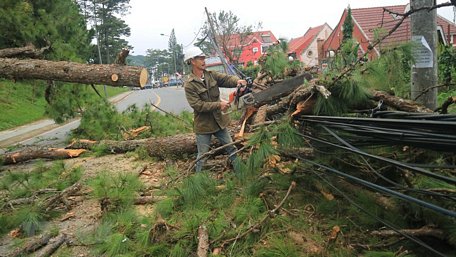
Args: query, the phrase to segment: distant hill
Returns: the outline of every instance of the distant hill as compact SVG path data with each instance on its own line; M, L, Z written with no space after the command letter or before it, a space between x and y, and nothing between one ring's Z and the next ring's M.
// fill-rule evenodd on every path
M128 56L127 57L127 64L133 66L146 66L145 62L146 58L146 56L140 55L130 55Z

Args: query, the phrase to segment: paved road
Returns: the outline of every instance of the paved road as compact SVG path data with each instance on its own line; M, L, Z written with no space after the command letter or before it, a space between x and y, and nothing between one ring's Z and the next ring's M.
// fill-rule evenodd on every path
M70 131L78 127L80 123L80 119L75 119L62 124L55 124L53 120L42 120L6 131L0 131L0 153L4 153L8 147L15 146L32 146L30 145L60 147L65 145L65 141L68 136ZM192 111L185 98L185 94L182 87L170 87L165 88L138 90L130 91L117 96L109 100L115 103L118 111L122 111L134 104L141 109L147 104L151 103L168 112L178 114L185 110ZM221 97L227 100L229 92L234 89L221 89Z

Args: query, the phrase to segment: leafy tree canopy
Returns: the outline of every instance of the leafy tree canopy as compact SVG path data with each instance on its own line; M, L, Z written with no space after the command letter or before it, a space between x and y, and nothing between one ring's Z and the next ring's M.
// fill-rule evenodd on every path
M41 0L30 1L22 0L4 0L0 2L0 35L0 48L4 48L21 47L30 44L40 47L51 46L50 51L46 53L46 59L64 60L81 61L87 59L89 52L89 47L91 39L91 34L87 31L85 22L82 15L79 12L78 6L71 0L57 0L53 1Z

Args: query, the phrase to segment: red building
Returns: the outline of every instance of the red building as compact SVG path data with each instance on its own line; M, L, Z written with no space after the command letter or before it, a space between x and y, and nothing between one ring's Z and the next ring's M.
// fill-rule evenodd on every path
M384 11L384 9L390 10L394 13L404 13L410 10L409 4L403 5L391 6L367 8L351 9L354 28L353 29L353 37L360 45L360 50L361 54L366 53L370 44L375 40L375 33L384 34L390 31L401 20L402 16L395 15L389 12ZM392 45L406 42L411 39L411 30L410 19L408 16L395 32L390 35L380 44L375 47L369 54L369 59L379 57L382 47L387 47ZM331 51L337 52L342 41L343 36L342 27L349 9L345 9L337 26L327 40L323 43L323 49L325 57L329 57ZM437 30L439 37L439 41L445 44L451 44L456 47L456 25L437 14Z
M244 38L241 37L241 35L237 34L231 36L228 41L227 46L233 56L239 56L238 63L245 66L250 62L257 64L259 58L266 52L267 48L277 41L276 37L274 35L271 31L257 31L259 32L254 32Z

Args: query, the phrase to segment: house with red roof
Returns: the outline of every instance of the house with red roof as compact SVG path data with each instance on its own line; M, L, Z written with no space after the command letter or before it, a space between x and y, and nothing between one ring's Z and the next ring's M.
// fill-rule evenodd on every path
M391 6L351 9L352 18L354 27L353 30L353 37L360 45L360 49L361 54L366 53L371 43L375 41L376 35L385 35L395 26L399 23L402 16L393 13L405 13L410 10L410 4ZM388 47L410 41L411 37L411 24L410 19L408 16L393 34L387 37L368 54L368 58L372 59L381 55L382 48ZM338 24L332 33L323 44L324 58L330 57L332 51L336 52L339 48L342 41L343 35L342 27L348 13L348 9L345 9ZM437 14L437 29L439 41L444 44L451 44L456 47L456 25Z
M322 46L325 40L328 38L332 31L332 28L326 23L316 27L310 27L305 34L301 37L295 38L290 40L288 44L288 54L306 65L310 67L314 66L319 65L319 56L322 51Z
M248 62L251 62L256 65L258 63L258 59L266 52L267 48L275 43L277 39L271 31L257 31L245 36L238 34L231 35L226 45L230 52L224 54L228 57L229 53L241 65L247 66Z

